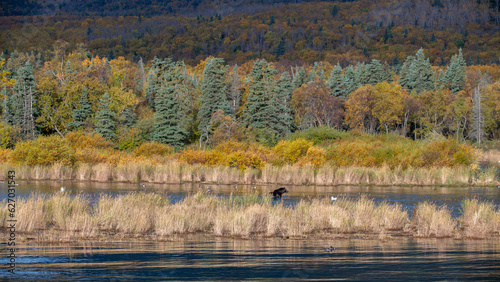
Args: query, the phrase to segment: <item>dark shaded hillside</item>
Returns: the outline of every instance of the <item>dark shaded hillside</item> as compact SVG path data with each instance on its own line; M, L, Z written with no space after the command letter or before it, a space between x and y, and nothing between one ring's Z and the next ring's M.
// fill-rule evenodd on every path
M279 3L292 3L311 2L306 0L221 0L217 1L197 0L167 1L157 0L65 0L51 0L47 1L35 0L5 0L2 4L2 10L0 16L39 15L69 15L92 16L137 16L141 15L147 17L161 15L183 15L187 16L198 15L208 16L218 14L226 15L233 13L245 13L261 11Z
M468 64L498 63L500 56L500 24L499 1L431 0L376 1L362 0L349 2L339 1L264 1L250 0L228 1L154 1L138 0L128 1L102 0L98 1L66 1L54 6L48 0L43 8L40 1L25 1L16 6L11 0L3 3L18 8L9 10L11 14L44 12L53 16L17 16L3 17L0 29L0 48L6 55L13 50L26 51L35 50L44 52L53 49L56 42L66 42L68 50L74 50L82 43L88 46L91 53L112 58L120 56L135 60L159 57L171 57L191 63L196 63L208 56L222 57L231 62L243 62L257 58L265 58L271 61L287 60L293 63L327 60L345 65L378 58L395 66L422 47L428 51L433 64L444 66L461 47ZM139 16L99 16L104 15L122 15L139 14ZM291 2L305 2L297 4L283 4Z

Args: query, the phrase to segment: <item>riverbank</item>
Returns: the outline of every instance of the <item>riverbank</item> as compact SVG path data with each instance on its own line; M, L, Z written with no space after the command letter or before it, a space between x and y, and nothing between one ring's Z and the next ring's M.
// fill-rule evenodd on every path
M340 198L333 202L328 198L316 198L309 200L302 200L292 207L272 202L272 197L259 195L220 197L199 193L189 196L177 203L171 203L168 196L152 193L132 193L115 197L103 195L93 204L89 198L82 195L73 196L63 193L59 193L49 196L36 194L24 199L19 199L16 206L16 233L20 239L42 242L53 242L77 240L110 240L132 238L141 238L145 240L166 240L170 237L188 234L204 234L212 236L247 238L279 237L284 238L373 238L382 239L394 236L404 236L428 238L482 239L500 236L500 211L492 203L469 199L462 202L463 214L458 218L453 218L449 210L431 203L420 203L411 215L399 205L393 205L385 203L377 204L372 200L363 196L355 200ZM8 214L6 203L0 211L0 221L2 225L2 237L7 236L6 230Z
M178 183L199 182L223 184L269 184L292 185L413 185L480 186L496 186L500 184L497 174L498 167L494 166L482 170L477 167L431 168L423 168L391 169L387 167L350 167L340 168L324 165L320 167L287 165L281 166L266 165L262 170L248 168L244 172L234 167L220 166L208 166L197 164L188 164L171 160L162 164L142 163L129 163L114 165L104 163L92 165L84 164L77 166L69 166L58 163L50 165L0 165L0 177L6 177L8 170L15 170L17 180L64 180L137 183L141 182L158 183Z

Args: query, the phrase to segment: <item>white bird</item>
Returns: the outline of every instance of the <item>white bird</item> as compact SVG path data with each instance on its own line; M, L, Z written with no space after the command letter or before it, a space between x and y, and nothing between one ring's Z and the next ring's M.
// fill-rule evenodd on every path
M256 187L254 186L252 186L251 189L256 189Z
M144 188L147 186L143 183L139 183L140 186Z
M64 192L65 190L64 186L63 188L62 186L60 189L61 192Z
M331 201L333 202L337 200L337 197L335 197L331 196Z
M237 189L238 187L236 185L232 188Z

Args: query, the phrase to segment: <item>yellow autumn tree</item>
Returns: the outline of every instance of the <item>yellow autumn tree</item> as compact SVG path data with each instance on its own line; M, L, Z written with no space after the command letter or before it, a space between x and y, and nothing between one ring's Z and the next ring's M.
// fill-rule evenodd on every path
M387 135L389 130L389 129L401 123L402 113L403 115L402 91L402 87L394 83L383 82L376 85L375 97L374 106L372 110L372 115L378 120L380 124L384 126Z

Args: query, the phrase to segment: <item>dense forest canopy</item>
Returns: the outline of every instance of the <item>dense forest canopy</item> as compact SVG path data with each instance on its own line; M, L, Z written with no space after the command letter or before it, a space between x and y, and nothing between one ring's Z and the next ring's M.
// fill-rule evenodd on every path
M258 58L264 58L269 61L289 61L292 65L325 60L339 62L343 66L373 59L379 59L391 65L399 64L421 48L427 49L432 64L445 66L462 47L467 65L498 63L500 55L500 15L498 1L433 0L373 1L365 0L351 1L239 1L85 1L85 6L77 1L44 1L4 2L4 14L18 10L15 16L3 16L0 28L0 48L6 55L14 50L45 52L54 48L55 42L62 40L68 43L67 51L77 50L79 43L85 43L93 55L112 58L121 56L137 62L141 57L148 61L156 57L169 57L194 65L208 56L220 57L231 63L241 63ZM196 12L174 12L189 9ZM173 7L171 12L161 7ZM143 12L151 10L156 13Z
M20 10L24 16L3 16L1 26L0 91L0 146L10 149L41 136L57 134L63 136L73 133L98 134L117 149L130 151L152 141L178 148L193 146L204 148L217 146L226 140L275 145L298 132L317 127L385 135L395 134L416 139L446 136L479 143L500 138L500 39L498 1L367 1L287 1L179 2L136 1L138 14L129 15L126 6L111 8L124 2L112 1L84 2L91 5L76 5L77 1L55 2L30 1L18 6L9 1L3 4L22 8L32 3L33 10ZM213 15L190 16L183 12L214 4L238 6L238 13L219 11ZM154 8L156 4L174 9L158 15L148 15L140 11ZM119 16L91 14L95 10L117 11ZM58 4L58 13L42 12L42 8ZM266 7L265 11L243 11L257 6Z

